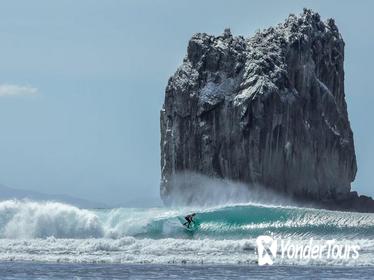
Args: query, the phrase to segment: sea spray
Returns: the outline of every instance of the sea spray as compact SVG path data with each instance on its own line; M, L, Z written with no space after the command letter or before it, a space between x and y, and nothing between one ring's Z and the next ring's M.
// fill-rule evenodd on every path
M73 206L55 202L40 202L11 200L0 202L0 261L13 260L28 261L79 262L158 263L170 263L255 264L257 260L256 251L256 238L260 235L271 235L275 238L292 240L296 245L305 244L312 238L320 243L333 239L339 240L339 244L352 241L361 248L359 258L345 260L330 258L322 260L312 260L312 264L351 265L374 265L374 215L282 206L268 206L256 204L242 204L219 206L207 208L150 208L80 209ZM195 212L200 226L194 231L188 231L183 227L178 219L191 212ZM303 260L296 258L282 260L281 264L302 264Z
M243 204L220 206L205 208L145 208L83 209L57 202L37 202L29 201L10 200L0 202L0 238L22 239L43 238L50 236L57 238L111 238L115 239L130 236L141 238L199 238L232 239L254 238L262 234L275 234L281 236L319 237L326 238L364 238L374 236L374 214L366 214L346 212L339 212L305 208L278 206L268 206L256 204ZM178 219L191 212L196 212L199 223L199 229L194 232L193 236L185 230Z
M0 237L5 238L41 238L51 236L58 238L78 238L99 237L103 236L103 228L101 222L95 213L89 210L79 209L73 206L56 202L40 202L12 200L0 202Z

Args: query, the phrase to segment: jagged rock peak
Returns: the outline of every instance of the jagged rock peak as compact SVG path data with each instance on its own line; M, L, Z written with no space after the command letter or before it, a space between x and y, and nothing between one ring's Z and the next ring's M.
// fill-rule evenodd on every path
M188 44L187 53L183 63L169 80L165 94L165 100L161 114L161 167L162 171L161 196L166 201L170 199L182 188L184 192L195 187L187 182L176 187L172 182L175 175L181 172L190 171L209 176L239 181L251 185L260 185L291 196L321 200L347 197L350 191L350 184L354 179L357 170L352 131L349 124L344 91L344 42L333 20L321 21L319 14L305 8L301 16L290 15L285 22L256 33L252 38L233 36L227 28L221 36L214 36L203 33L194 34ZM196 194L196 189L190 193Z

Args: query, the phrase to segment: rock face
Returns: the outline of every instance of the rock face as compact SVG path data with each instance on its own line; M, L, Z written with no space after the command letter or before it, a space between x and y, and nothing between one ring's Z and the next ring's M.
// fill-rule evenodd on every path
M161 196L166 203L174 198L173 176L186 170L209 176L258 185L293 197L321 201L346 199L351 195L350 190L357 169L352 130L349 122L344 90L344 42L333 20L322 21L317 13L306 9L300 16L290 15L284 23L257 33L252 38L234 37L227 28L222 36L217 37L201 33L194 35L189 42L187 53L183 63L169 80L166 88L164 105L161 111Z

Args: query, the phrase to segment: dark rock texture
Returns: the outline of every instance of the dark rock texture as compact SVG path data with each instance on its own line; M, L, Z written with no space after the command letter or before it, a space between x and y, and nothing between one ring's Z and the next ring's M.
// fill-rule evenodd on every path
M252 38L234 37L227 28L222 36L217 37L201 33L194 35L189 42L187 53L183 63L169 80L166 88L164 105L161 111L161 196L166 203L173 199L173 175L186 171L257 185L294 197L315 201L345 200L352 196L350 190L357 169L352 130L349 122L344 90L344 42L333 20L322 21L317 13L306 9L300 16L290 15L284 23L257 33Z

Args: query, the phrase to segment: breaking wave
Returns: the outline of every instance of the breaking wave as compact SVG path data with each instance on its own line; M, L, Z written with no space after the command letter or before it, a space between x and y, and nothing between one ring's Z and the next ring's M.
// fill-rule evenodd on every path
M105 209L82 209L69 205L56 202L40 202L10 200L0 202L0 238L17 239L25 239L53 237L58 238L110 238L114 239L129 236L140 238L196 238L233 239L254 238L262 234L269 234L282 236L337 237L363 238L374 236L374 215L357 213L331 211L316 209L276 206L268 206L249 204L235 205L201 209L182 208L178 209L158 208L137 209L127 208ZM197 213L196 219L200 226L194 232L186 231L178 219L193 211Z
M374 214L367 214L329 211L316 209L248 204L223 206L212 208L158 208L136 209L127 208L105 209L82 209L69 205L56 202L41 202L10 200L0 202L0 261L9 260L26 260L68 262L173 263L256 263L255 244L256 237L263 234L272 235L278 238L287 238L297 242L303 242L308 239L321 240L335 239L358 242L363 249L360 260L349 260L349 265L374 265ZM181 224L180 219L190 212L197 212L196 219L198 226L195 231L188 231ZM330 260L335 266L339 260Z

